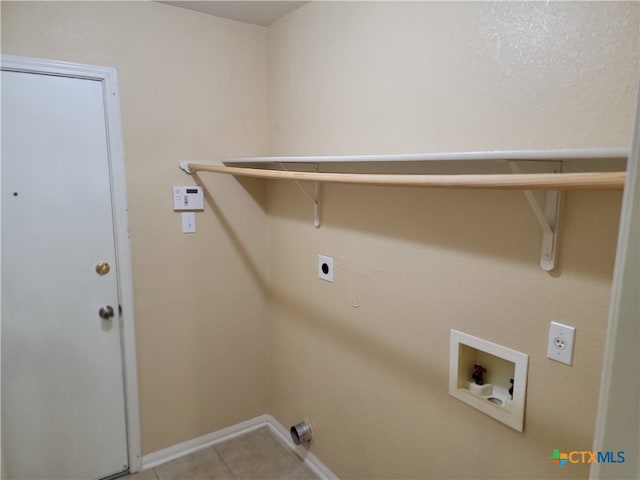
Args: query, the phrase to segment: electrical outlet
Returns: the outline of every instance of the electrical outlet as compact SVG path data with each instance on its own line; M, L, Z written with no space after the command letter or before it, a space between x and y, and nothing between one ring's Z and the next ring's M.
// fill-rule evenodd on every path
M552 321L550 324L548 343L547 357L551 359L568 365L572 365L572 361L574 345L575 332L575 328L567 325Z
M321 255L318 255L318 278L329 282L333 282L333 258Z

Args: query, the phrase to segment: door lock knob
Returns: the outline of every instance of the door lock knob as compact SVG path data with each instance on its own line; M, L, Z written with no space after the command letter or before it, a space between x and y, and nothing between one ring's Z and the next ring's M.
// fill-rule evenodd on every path
M108 305L104 306L99 309L99 315L102 319L107 320L111 319L114 315L114 308Z

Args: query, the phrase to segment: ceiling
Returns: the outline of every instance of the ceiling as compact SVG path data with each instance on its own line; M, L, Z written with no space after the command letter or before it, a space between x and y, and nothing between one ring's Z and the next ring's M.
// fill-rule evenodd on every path
M238 0L236 1L161 1L160 3L171 5L207 14L239 21L263 26L267 26L292 11L309 2L307 1L273 1L269 0L257 1L250 1Z

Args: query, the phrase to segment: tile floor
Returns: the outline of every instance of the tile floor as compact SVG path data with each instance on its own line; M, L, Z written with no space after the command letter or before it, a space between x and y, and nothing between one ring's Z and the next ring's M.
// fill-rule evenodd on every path
M244 435L163 464L154 468L123 477L123 480L216 480L220 479L249 480L309 480L317 478L287 445L270 432L267 426Z

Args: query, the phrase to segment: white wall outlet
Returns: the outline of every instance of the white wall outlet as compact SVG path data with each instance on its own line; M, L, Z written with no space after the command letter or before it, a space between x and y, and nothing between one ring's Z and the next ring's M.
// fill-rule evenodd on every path
M333 258L328 256L318 255L318 278L329 282L333 282Z
M575 327L573 327L552 321L550 325L548 341L547 357L551 359L568 365L572 365L572 360L574 347L575 331Z
M182 212L182 233L196 233L195 216L195 212Z

